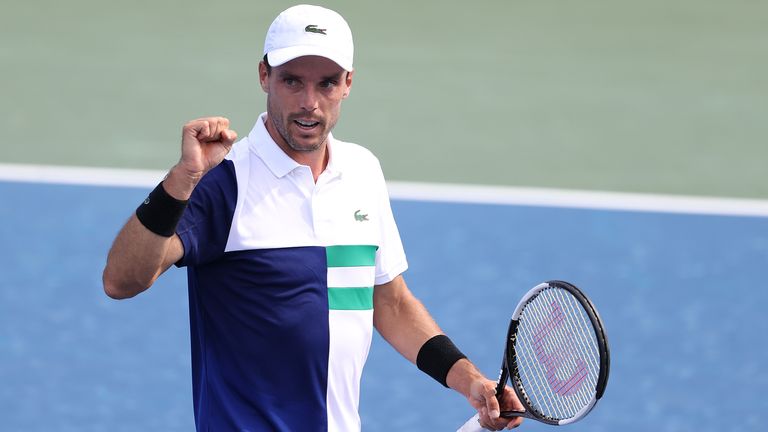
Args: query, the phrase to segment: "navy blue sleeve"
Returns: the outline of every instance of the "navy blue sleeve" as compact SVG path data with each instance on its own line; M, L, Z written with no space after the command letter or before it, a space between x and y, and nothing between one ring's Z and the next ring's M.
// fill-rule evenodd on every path
M180 238L184 247L184 256L175 264L179 267L204 264L215 260L223 255L227 242L237 200L237 184L234 165L230 160L225 160L204 176L193 192L188 205L176 229L176 233Z

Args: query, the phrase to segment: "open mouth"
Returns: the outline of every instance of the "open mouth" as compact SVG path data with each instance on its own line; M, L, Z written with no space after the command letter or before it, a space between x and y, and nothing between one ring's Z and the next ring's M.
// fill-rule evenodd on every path
M316 127L321 123L317 121L316 121L297 119L293 121L296 124L301 128L304 129L312 129Z

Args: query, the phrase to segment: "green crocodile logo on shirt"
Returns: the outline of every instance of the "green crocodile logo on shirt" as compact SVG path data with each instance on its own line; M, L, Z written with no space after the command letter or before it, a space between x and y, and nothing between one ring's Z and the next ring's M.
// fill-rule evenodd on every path
M368 218L368 214L360 214L361 210L357 210L354 214L355 220L361 222L370 220Z

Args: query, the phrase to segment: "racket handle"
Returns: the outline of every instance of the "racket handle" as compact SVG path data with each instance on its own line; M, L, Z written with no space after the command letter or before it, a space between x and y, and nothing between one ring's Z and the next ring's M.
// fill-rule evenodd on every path
M522 411L513 410L509 411L503 411L500 413L500 417L503 418L525 417L527 417L526 412L527 411Z
M476 414L467 421L467 422L458 429L457 432L480 432L484 430L480 425L478 420L480 415Z
M480 426L478 419L480 415L476 414L471 418L463 425L456 432L478 432L486 430ZM501 411L501 418L525 417L525 411Z

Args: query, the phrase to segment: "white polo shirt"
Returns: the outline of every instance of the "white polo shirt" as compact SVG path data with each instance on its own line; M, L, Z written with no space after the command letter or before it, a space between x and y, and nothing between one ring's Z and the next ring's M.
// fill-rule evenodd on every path
M373 286L389 282L408 268L405 255L390 206L386 185L378 160L365 148L328 137L329 166L315 182L309 167L298 164L281 150L266 131L263 113L248 136L236 143L223 163L208 173L195 190L177 231L186 251L179 264L188 266L195 416L198 430L310 430L353 431L361 429L358 409L360 378L372 340Z

